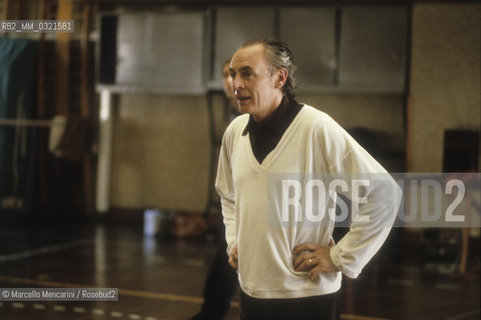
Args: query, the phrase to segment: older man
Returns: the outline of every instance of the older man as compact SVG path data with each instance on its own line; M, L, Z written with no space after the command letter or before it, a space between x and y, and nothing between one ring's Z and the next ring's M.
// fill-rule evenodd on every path
M309 223L305 212L301 210L286 220L285 207L287 193L277 192L277 187L270 184L273 175L281 173L296 174L301 177L324 173L332 174L359 173L388 173L368 153L333 120L324 113L308 105L299 104L294 98L295 85L293 76L295 68L292 54L286 44L275 40L257 39L246 42L231 59L230 72L239 111L245 114L236 118L229 126L224 134L217 175L216 187L221 199L228 247L229 263L237 270L241 289L239 319L340 319L338 292L341 286L341 273L355 279L387 237L397 211L399 192L394 186L391 201L383 201L380 188L366 187L362 193L363 199L355 210L361 219L353 219L350 231L335 245L332 240L333 222Z

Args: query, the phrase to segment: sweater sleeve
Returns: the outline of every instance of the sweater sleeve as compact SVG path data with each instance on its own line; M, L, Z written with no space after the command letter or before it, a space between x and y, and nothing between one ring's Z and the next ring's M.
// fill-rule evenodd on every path
M330 255L333 262L339 270L349 278L357 278L364 267L378 251L386 239L394 222L399 207L401 196L401 190L389 173L341 127L332 120L331 128L326 129L324 140L329 140L330 146L327 151L328 157L331 161L329 165L329 172L335 176L341 177L347 181L349 192L343 194L352 201L352 206L350 231L335 245L330 250Z
M228 129L223 138L219 158L217 174L215 186L221 200L222 214L226 232L227 252L228 256L236 243L235 211L235 198L232 174L232 168L231 166L228 142Z

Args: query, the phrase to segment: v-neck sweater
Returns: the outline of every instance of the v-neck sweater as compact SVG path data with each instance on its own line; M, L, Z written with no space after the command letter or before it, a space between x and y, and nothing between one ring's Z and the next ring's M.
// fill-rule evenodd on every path
M292 252L296 246L309 241L323 246L329 244L334 226L334 222L325 221L320 224L300 223L296 221L286 224L281 211L282 193L276 175L292 174L303 177L320 173L338 174L351 173L386 173L385 169L364 150L351 136L326 114L305 104L290 124L273 150L259 163L253 153L249 136L241 135L249 120L249 115L242 115L233 120L225 132L221 148L216 183L216 188L220 196L229 254L236 244L238 251L238 275L242 290L253 298L295 298L327 294L338 291L341 285L341 273L355 279L384 242L394 221L399 203L399 189L393 196L393 202L376 205L371 202L379 198L379 190L370 190L367 195L368 203L359 205L358 214L362 217L368 217L372 223L352 222L350 231L335 245L330 248L330 257L340 272L323 273L314 281L308 280L308 273L294 271Z
M249 134L250 141L253 153L259 163L262 163L268 153L272 151L278 143L282 136L303 106L296 101L295 99L289 99L285 94L280 104L270 116L260 122L261 123L255 121L252 115L250 115L248 123L242 133L244 135Z

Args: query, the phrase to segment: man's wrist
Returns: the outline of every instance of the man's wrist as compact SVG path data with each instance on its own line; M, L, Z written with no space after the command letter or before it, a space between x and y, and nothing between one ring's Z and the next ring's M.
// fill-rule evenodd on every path
M342 272L343 270L342 262L341 261L339 249L338 245L335 245L330 247L329 254L331 261L333 265L337 270Z

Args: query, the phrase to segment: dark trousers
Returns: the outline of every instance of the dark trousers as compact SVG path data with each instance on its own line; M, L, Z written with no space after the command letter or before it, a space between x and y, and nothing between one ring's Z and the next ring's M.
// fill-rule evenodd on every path
M302 298L286 299L259 299L253 298L241 291L240 298L240 304L239 319L242 320L340 320L340 293L338 292L332 294Z
M226 252L227 248L225 237L225 233L223 224L218 233L218 244L216 253L205 282L204 287L204 300L201 311L194 319L217 320L223 320L230 306L230 303L237 287L238 279L236 272L228 263L228 257Z

